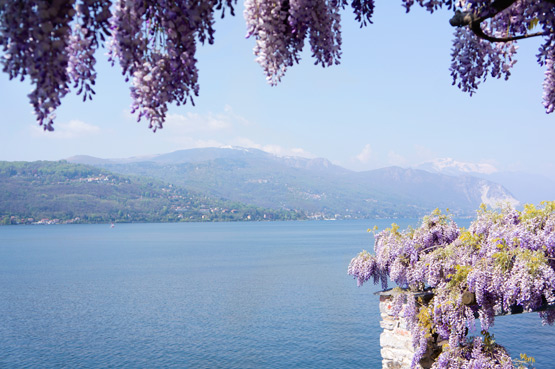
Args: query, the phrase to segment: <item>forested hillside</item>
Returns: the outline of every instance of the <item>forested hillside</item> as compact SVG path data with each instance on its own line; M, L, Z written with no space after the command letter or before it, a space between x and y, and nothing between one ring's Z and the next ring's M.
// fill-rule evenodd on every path
M271 210L218 199L198 194L164 182L140 177L115 174L107 170L86 165L74 164L63 161L55 162L40 161L36 162L0 162L0 224L37 223L85 223L108 222L159 222L192 221L232 221L243 220L300 219L303 215L287 210Z
M279 157L256 149L238 148L204 148L177 151L172 153L144 158L112 159L103 159L81 156L67 159L77 163L91 163L116 173L154 178L206 195L273 209L297 209L316 219L383 218L415 218L423 216L437 208L444 209L449 208L456 216L472 216L481 203L493 206L500 202L519 203L502 185L474 177L455 177L421 170L391 167L362 172L356 172L334 165L326 159L310 159L295 157Z

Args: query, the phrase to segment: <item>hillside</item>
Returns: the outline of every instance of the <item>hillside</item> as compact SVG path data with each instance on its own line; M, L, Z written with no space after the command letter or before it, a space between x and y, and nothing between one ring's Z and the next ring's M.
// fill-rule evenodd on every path
M278 157L259 150L239 148L205 148L179 151L147 158L114 159L104 160L93 158L75 157L67 160L75 162L87 160L116 173L154 178L194 191L221 198L273 209L295 209L315 218L367 218L416 217L424 215L437 207L444 209L449 208L456 216L472 215L482 202L492 205L500 201L517 202L510 193L497 183L469 176L461 178L419 170L393 167L364 172L356 172L334 165L325 159L310 159L294 157Z
M272 210L223 200L186 190L159 180L116 174L105 169L84 165L65 162L0 162L0 224L28 223L155 222L182 221L227 221L277 219L298 219L304 217L294 212L283 210Z

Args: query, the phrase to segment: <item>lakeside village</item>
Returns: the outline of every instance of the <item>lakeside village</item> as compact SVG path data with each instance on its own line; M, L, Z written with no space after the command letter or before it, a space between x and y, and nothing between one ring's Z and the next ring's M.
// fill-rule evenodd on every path
M223 221L261 221L284 220L265 213L255 219L250 213L241 218L237 215L241 212L236 209L223 209L217 208L203 208L195 210L203 214L199 216L191 215L185 218L182 213L177 214L177 219L168 220L162 222L200 222ZM103 219L74 217L70 219L46 218L37 219L30 217L5 216L0 219L0 225L45 225L70 224L111 223ZM331 218L322 213L315 213L295 220L332 220L347 219L347 217L338 215ZM144 220L133 220L129 214L128 219L119 219L111 222L114 223L123 223L144 222ZM220 219L222 218L214 215L215 213L228 214L232 217L228 219ZM181 207L177 207L171 210L178 212L189 211L192 209L185 209Z
M46 175L33 172L26 177L15 174L9 178L18 178L20 183L11 186L18 189L26 186L25 196L8 196L0 213L0 225L30 224L34 225L149 222L198 222L221 221L252 221L306 219L305 215L295 211L264 209L253 206L213 199L201 194L193 194L170 185L162 185L150 181L132 180L128 178L104 174L81 173ZM8 186L8 193L13 192Z
M187 207L178 207L170 210L177 212L177 215L166 220L158 220L162 222L196 222L226 220L221 218L227 214L228 221L237 221L239 220L248 221L254 220L252 214L247 214L240 219L239 210L235 209L208 208L194 209ZM43 225L66 224L108 223L121 223L144 222L143 216L136 219L129 214L124 218L119 218L112 221L106 219L107 217L76 217L69 219L49 218L45 217L40 219L36 219L32 217L4 216L0 220L0 225ZM273 220L273 216L263 213L261 219L256 220ZM184 216L183 212L189 212L193 210L199 214ZM216 213L220 216L215 216Z
M20 178L22 182L13 187L27 187L25 200L21 202L21 196L10 196L6 198L5 208L0 210L0 225L38 225L75 224L188 222L255 221L290 220L333 220L358 218L347 209L345 215L319 211L308 212L291 209L267 209L254 206L213 199L201 194L194 194L175 187L171 184L157 184L149 180L141 182L111 174L82 172L47 175L31 171L27 178L19 172L9 178Z

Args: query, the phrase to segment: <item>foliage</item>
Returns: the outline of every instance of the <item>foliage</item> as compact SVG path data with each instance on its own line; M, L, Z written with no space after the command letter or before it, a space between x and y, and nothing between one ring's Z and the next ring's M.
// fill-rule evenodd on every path
M514 360L514 361L516 365L517 369L521 369L532 368L534 363L535 363L535 359L534 357L530 357L525 354L520 354L520 359L518 359Z
M529 311L540 310L555 302L555 202L544 202L539 208L528 204L522 212L506 207L499 211L487 210L484 205L478 212L477 218L468 229L459 229L451 217L438 211L424 218L420 227L402 232L395 225L375 235L375 256L364 251L352 260L347 272L356 278L359 286L372 278L375 282L381 281L383 288L387 288L388 278L404 289L420 291L427 289L433 290L433 296L429 302L415 299L410 293L398 294L394 303L398 306L406 301L408 305L403 314L408 321L415 340L416 353L413 366L417 364L425 351L429 341L435 337L437 342L447 341L432 368L512 368L511 359L503 348L495 343L487 331L494 324L495 316L520 309ZM479 317L482 335L474 338L467 338L468 329L473 330L475 317ZM555 311L540 311L543 322L551 324L555 321ZM475 298L468 300L469 294Z
M16 0L0 0L0 44L3 53L0 59L4 71L12 78L30 79L34 87L29 96L39 124L52 131L55 112L72 85L85 101L94 95L96 51L100 46L108 46L111 64L119 63L126 80L131 82L132 111L147 119L154 130L162 127L170 103L185 104L199 94L196 53L197 43L214 43L214 20L219 14L223 18L227 10L233 16L236 0L175 1L153 0L89 0L38 0L31 2ZM555 9L553 0L417 0L417 4L432 12L442 7L457 11L450 24L457 27L452 54L451 73L454 81L464 92L474 93L480 82L488 76L507 79L515 62L516 40L540 35L544 40L538 55L539 64L546 67L544 87L544 104L549 114L555 109L555 35L553 29ZM307 39L316 63L325 67L338 63L341 55L341 10L350 5L362 26L371 23L375 0L246 0L244 14L247 26L247 36L256 39L254 52L270 84L278 83L288 68L298 62ZM408 12L414 4L415 0L401 0Z
M72 164L65 162L43 162L0 162L0 224L11 224L45 222L95 223L102 222L162 222L197 221L281 220L302 219L304 214L291 211L266 209L206 196L155 180L143 177L119 175L106 170L84 165Z

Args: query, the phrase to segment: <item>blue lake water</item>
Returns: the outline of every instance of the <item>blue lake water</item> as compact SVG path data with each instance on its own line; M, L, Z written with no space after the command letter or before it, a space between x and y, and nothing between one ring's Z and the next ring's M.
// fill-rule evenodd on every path
M378 298L372 294L379 288L369 285L359 289L346 271L350 259L363 249L373 249L372 235L365 231L376 224L383 230L391 221L349 221L232 223L120 224L113 228L106 225L0 226L0 368L39 367L43 368L138 367L211 368L381 368ZM537 368L555 368L555 327L542 326L537 314L497 318L494 330L497 342L504 344L515 357L523 351L537 359ZM396 221L403 227L416 221Z

